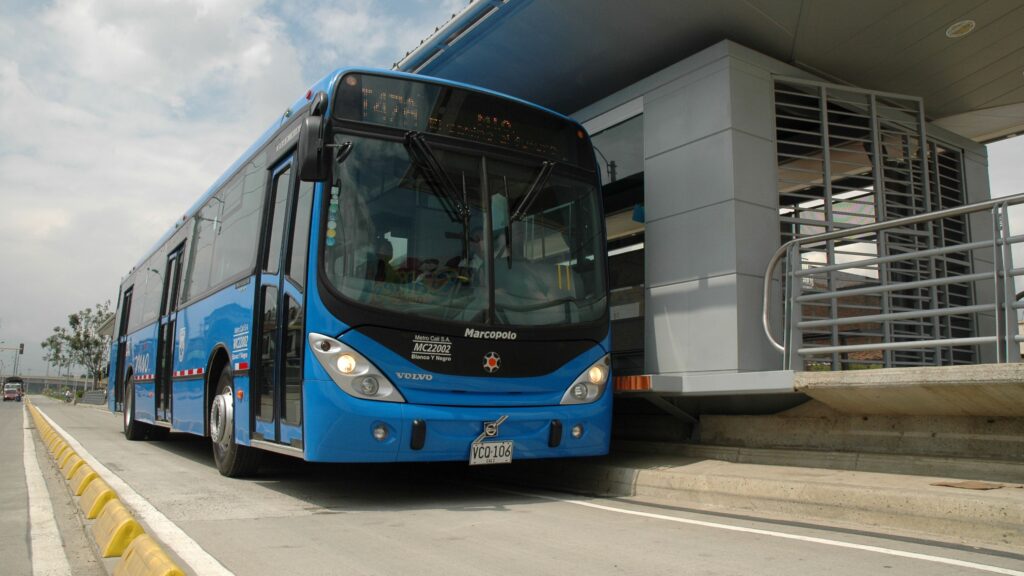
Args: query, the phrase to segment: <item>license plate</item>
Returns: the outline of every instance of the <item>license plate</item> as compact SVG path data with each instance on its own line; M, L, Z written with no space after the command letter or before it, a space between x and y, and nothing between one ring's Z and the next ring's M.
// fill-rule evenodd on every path
M476 442L471 445L471 449L469 465L483 465L509 463L512 461L513 448L513 441L499 441L495 442Z

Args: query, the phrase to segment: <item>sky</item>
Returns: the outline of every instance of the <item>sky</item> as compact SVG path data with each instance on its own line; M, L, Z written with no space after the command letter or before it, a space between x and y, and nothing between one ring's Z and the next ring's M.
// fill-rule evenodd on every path
M74 311L108 300L115 304L120 279L203 192L308 87L331 70L346 65L389 67L467 4L467 0L290 0L284 3L247 0L0 0L0 348L26 344L21 373L40 375L48 370L39 344ZM990 145L990 174L993 196L1024 192L1024 137ZM11 373L13 353L0 350L0 374Z
M356 65L388 68L467 4L467 0L356 0L264 2L251 0L0 0L0 339L2 348L26 343L20 366L38 375L47 372L40 344L70 313L116 297L120 279L143 254L256 138L317 80L339 66ZM13 353L0 350L0 373L11 374Z

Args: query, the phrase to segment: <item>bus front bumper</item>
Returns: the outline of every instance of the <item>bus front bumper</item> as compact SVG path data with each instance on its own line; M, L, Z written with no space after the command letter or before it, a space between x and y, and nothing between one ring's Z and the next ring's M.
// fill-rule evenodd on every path
M456 407L370 401L354 398L339 390L333 382L306 380L304 390L305 423L304 430L305 459L312 461L335 462L370 462L469 461L474 442L512 442L511 460L607 455L611 429L611 392L591 404L527 407ZM491 437L484 433L489 427L493 433Z

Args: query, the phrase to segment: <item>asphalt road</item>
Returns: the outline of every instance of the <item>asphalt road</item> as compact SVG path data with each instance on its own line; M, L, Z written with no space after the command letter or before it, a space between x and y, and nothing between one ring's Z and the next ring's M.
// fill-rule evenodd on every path
M149 529L186 558L197 550L213 559L201 573L213 573L216 563L238 575L317 574L522 574L765 574L1024 574L1024 557L805 525L692 511L634 499L601 499L512 488L464 475L464 465L315 465L276 455L257 479L234 480L221 477L214 466L207 441L180 434L158 442L128 442L121 436L119 416L94 407L68 405L39 398L35 404L164 518ZM21 405L0 411L0 430L6 438L17 433L20 442L2 444L3 467L0 476L8 488L0 497L0 554L5 558L26 558L26 521L17 504L26 497L21 469L20 443ZM8 574L6 559L0 573Z
M31 574L28 507L28 498L23 459L24 452L23 439L23 415L22 402L0 402L0 475L0 554L0 558L4 558L0 566L0 573L21 574Z

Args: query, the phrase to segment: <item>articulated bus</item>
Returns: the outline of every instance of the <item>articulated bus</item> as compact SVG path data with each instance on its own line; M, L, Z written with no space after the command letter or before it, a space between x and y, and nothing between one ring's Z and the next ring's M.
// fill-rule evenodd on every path
M589 136L578 123L551 111L496 93L438 79L371 69L342 69L314 84L185 214L126 276L120 287L110 373L109 409L123 412L123 431L128 440L156 439L171 431L210 437L218 471L232 477L254 473L265 450L325 462L465 461L470 465L504 463L523 459L607 454L611 425L610 344L605 239L599 177Z

